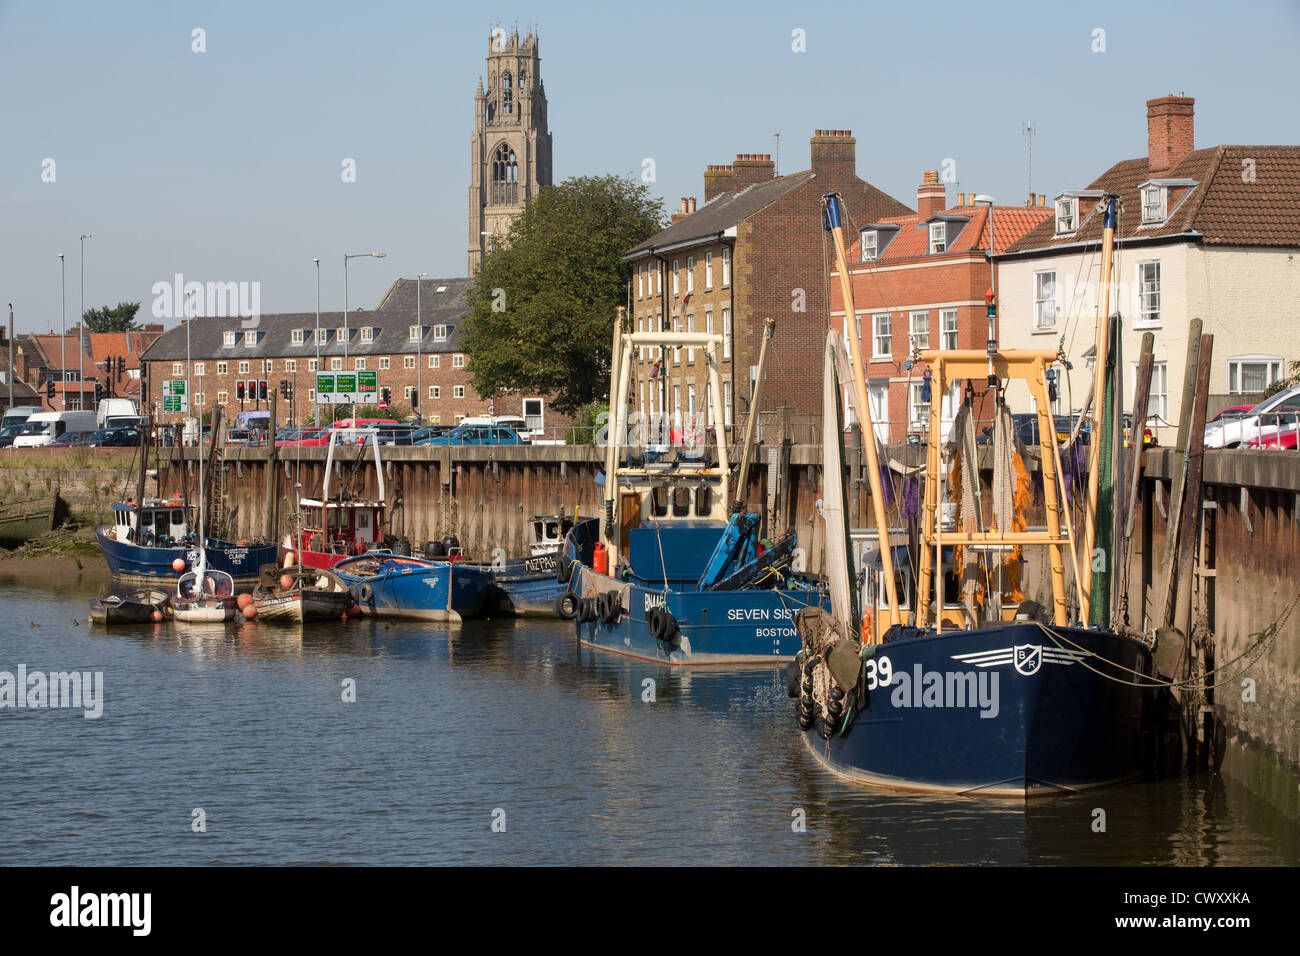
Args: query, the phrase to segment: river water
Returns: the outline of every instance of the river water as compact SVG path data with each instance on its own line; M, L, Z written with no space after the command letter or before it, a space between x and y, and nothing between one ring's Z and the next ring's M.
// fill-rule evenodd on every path
M103 672L103 716L87 720L80 709L0 709L0 833L9 863L88 865L283 864L948 864L952 863L1161 865L1296 864L1300 859L1300 831L1241 788L1215 777L1167 780L1024 804L889 794L840 782L820 770L802 748L779 669L675 671L581 648L561 621L489 621L451 629L426 624L356 621L313 627L307 634L263 625L189 626L169 623L108 630L86 623L93 584L0 580L4 590L0 670ZM1097 808L1105 810L1105 832L1093 831ZM355 681L355 702L343 700Z

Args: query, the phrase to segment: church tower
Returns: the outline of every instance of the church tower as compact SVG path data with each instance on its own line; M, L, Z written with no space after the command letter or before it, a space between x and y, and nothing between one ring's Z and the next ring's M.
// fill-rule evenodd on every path
M530 28L521 42L516 28L508 36L503 28L496 28L490 33L486 88L480 76L475 99L475 128L472 136L471 181L469 192L469 229L468 262L470 276L476 273L483 254L493 242L503 243L512 219L522 211L525 201L552 183L552 142L547 121L547 103L540 75L540 62L537 32Z

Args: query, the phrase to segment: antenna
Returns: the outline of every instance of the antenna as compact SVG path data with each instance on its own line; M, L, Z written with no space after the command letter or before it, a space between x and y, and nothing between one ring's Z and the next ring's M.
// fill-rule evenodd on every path
M775 152L774 177L779 176L780 144L780 131L778 130L773 133L776 143Z
M1022 132L1026 136L1028 145L1027 160L1027 185L1026 192L1027 202L1029 196L1032 195L1032 140L1036 131L1034 121L1030 120L1025 122L1022 128Z

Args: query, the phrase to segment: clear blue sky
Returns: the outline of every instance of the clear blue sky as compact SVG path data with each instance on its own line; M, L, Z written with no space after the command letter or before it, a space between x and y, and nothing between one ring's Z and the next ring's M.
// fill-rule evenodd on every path
M425 2L0 2L0 306L13 301L19 332L60 327L59 251L67 254L68 324L78 315L78 236L86 231L86 305L141 299L146 318L154 283L182 272L188 281L260 281L263 313L315 308L313 256L322 258L322 308L343 307L342 254L384 249L389 257L350 265L350 303L372 309L395 276L464 274L472 99L493 24L538 24L557 181L573 175L640 172L643 157L657 161L656 191L672 209L681 195L703 196L702 169L743 152L775 152L774 132L781 132L780 167L787 172L807 167L809 135L816 128L851 128L857 138L859 175L912 206L921 171L955 158L961 191L993 193L1001 203L1022 203L1026 192L1025 120L1034 119L1033 186L1038 193L1082 186L1114 161L1145 153L1145 99L1179 90L1196 98L1196 143L1300 143L1295 71L1300 55L1300 5L1294 0L1054 3L695 3L450 6ZM339 181L343 157L357 159L358 183ZM206 30L207 53L190 52L194 27ZM55 159L57 182L41 182L42 160ZM807 53L790 49L795 28L806 32ZM1106 53L1093 53L1095 28L1105 29Z

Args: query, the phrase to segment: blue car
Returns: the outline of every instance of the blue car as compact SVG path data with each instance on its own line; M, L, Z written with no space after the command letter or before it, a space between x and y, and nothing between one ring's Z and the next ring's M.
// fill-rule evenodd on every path
M446 434L432 437L418 443L435 446L458 445L512 445L525 444L514 429L502 426L472 425L461 424L457 426Z

